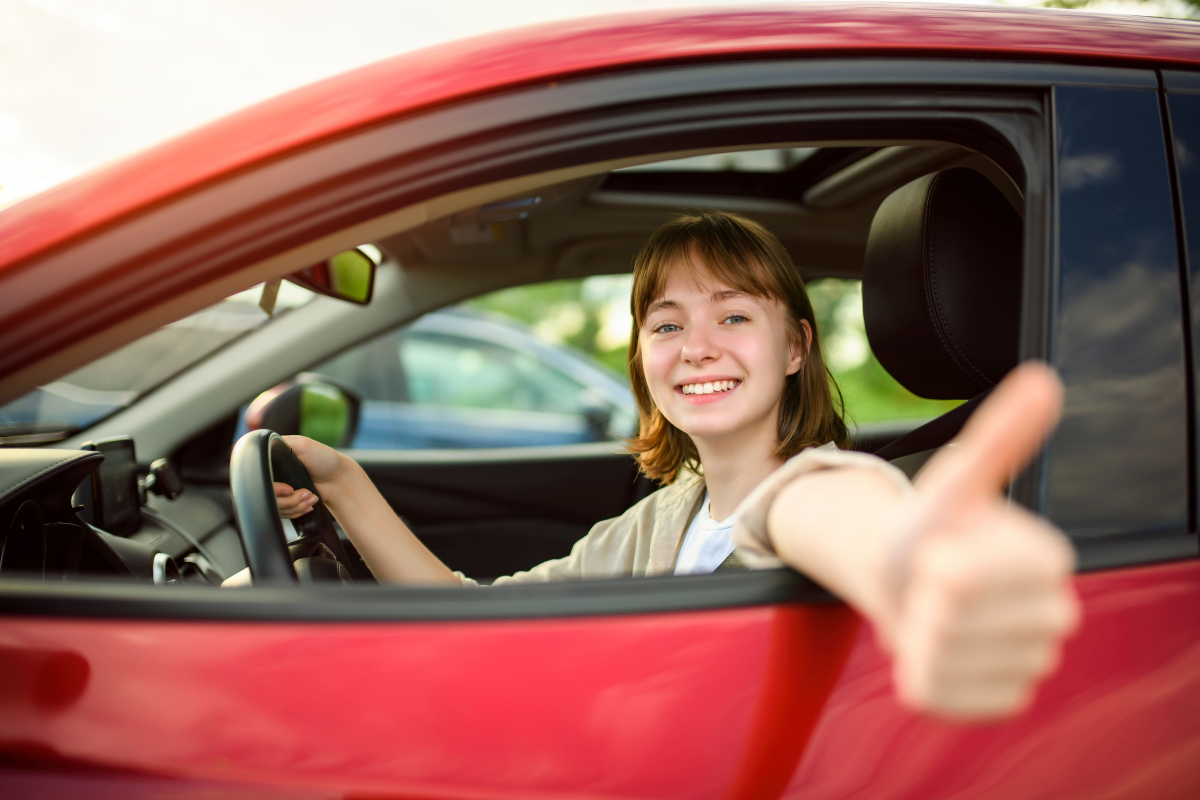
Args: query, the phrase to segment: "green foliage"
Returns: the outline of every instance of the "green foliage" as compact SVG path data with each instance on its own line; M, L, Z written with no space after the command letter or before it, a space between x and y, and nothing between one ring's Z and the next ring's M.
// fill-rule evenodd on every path
M809 282L807 287L817 321L819 338L824 356L845 402L847 422L852 425L903 419L933 418L957 406L962 401L942 401L920 398L901 386L882 366L871 351L866 336L861 307L861 282L856 280L822 279Z
M467 306L503 315L528 326L541 338L549 343L566 345L586 354L619 375L626 375L627 346L630 326L628 307L630 276L596 276L584 279L555 281L503 290L470 300Z
M1145 6L1149 5L1154 6L1157 16L1171 17L1187 19L1200 19L1200 0L1176 0L1172 3L1161 0L1123 0L1127 3ZM1075 10L1103 4L1104 0L1042 0L1040 7Z

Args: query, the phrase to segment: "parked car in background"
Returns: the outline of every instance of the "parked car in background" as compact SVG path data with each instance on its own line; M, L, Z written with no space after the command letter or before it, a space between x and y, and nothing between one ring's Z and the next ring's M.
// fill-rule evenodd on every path
M632 433L636 424L636 406L626 380L580 353L546 344L512 321L468 309L450 309L427 314L411 325L387 333L313 368L314 373L335 378L358 393L362 400L358 431L350 446L357 449L442 449L544 446L615 440Z

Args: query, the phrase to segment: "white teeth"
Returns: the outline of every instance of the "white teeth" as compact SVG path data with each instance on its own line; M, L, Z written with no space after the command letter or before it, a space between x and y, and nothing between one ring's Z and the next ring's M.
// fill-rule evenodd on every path
M682 385L680 388L682 393L686 395L695 395L717 393L728 391L732 389L737 385L737 381L727 380L722 381L716 381Z

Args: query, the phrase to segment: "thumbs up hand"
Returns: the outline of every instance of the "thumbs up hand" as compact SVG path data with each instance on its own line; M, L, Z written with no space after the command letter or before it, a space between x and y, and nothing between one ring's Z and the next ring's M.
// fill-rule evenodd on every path
M894 651L894 680L902 702L954 718L986 719L1018 711L1028 704L1038 681L1057 666L1061 642L1079 623L1079 606L1070 583L1074 560L1070 545L1052 526L1002 497L1005 486L1038 450L1059 416L1062 392L1057 377L1044 366L1029 363L1013 371L976 412L953 443L933 457L915 483L916 492L892 541L888 572L895 596L882 632Z
M809 472L781 488L768 510L767 528L773 547L781 559L838 594L872 622L883 644L892 651L895 684L900 701L917 710L953 719L984 720L1017 713L1029 703L1039 681L1056 667L1062 642L1077 626L1081 612L1070 581L1075 561L1067 540L1049 524L1007 500L1003 489L1039 448L1057 420L1063 391L1055 374L1044 365L1026 364L1013 371L975 412L958 437L930 460L907 495L880 470L853 466Z

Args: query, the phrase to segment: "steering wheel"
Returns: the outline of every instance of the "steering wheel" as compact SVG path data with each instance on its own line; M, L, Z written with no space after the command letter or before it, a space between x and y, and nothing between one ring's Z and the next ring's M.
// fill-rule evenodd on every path
M277 481L317 494L314 484L306 469L281 436L273 431L261 429L249 432L240 438L233 448L230 464L230 477L234 512L250 574L255 584L354 580L354 574L349 557L338 536L331 514L321 502L315 505L310 512L294 520L293 524L300 536L288 544L276 505L273 483Z

